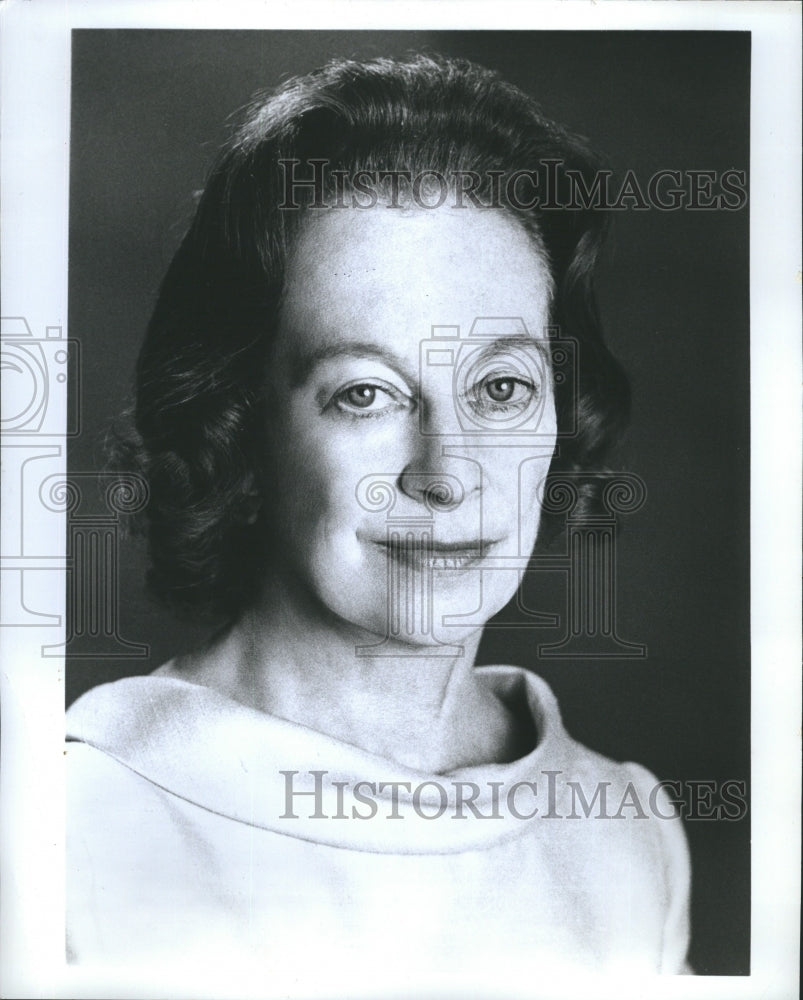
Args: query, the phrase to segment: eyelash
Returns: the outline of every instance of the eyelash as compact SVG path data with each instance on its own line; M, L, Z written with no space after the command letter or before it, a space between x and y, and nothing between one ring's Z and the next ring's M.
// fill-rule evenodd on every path
M387 383L377 380L370 381L355 382L345 386L334 394L325 408L335 407L340 413L355 419L374 419L383 417L402 408L414 402L399 390ZM382 393L389 397L392 403L377 410L369 410L347 402L348 393L361 389L368 389L373 391L375 395L371 402L375 401L377 393Z
M539 390L534 383L527 379L507 373L489 373L486 377L478 382L467 391L461 395L461 399L469 405L482 413L507 413L524 410L533 398L538 398ZM517 387L522 387L529 393L526 399L517 401L507 400L502 401L480 398L480 392L495 383L513 383L513 393Z

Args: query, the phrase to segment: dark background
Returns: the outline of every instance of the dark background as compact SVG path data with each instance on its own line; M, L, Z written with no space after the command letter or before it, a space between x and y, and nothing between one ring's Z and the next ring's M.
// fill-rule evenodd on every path
M724 171L749 168L749 33L616 32L73 31L69 334L81 342L81 434L71 441L70 468L74 474L102 468L105 430L130 397L134 360L162 276L191 216L194 192L200 189L232 115L257 91L309 70L333 55L364 57L424 48L480 61L536 96L548 114L589 138L620 174L631 167L644 184L659 169ZM633 425L613 464L638 474L648 485L647 505L623 521L619 549L618 620L621 638L647 644L644 660L539 660L536 646L559 638L559 629L496 629L486 633L480 661L516 663L536 670L554 687L570 734L609 757L638 761L665 779L749 780L749 326L748 211L619 212L598 285L609 342L633 378ZM692 964L699 975L749 973L750 817L737 822L687 821L693 863ZM68 658L67 702L97 683L151 670L204 635L203 631L177 622L150 602L141 586L147 561L138 541L123 541L119 569L121 636L151 647L149 659ZM530 605L560 611L565 591L555 573L534 573L525 587Z

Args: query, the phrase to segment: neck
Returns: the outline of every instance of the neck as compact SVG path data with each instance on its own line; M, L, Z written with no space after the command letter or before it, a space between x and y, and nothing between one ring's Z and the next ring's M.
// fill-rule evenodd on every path
M341 621L326 620L319 609L287 587L267 586L258 601L228 632L201 651L177 662L177 674L214 688L251 707L313 729L383 757L428 773L442 773L463 766L513 759L519 753L512 716L477 675L474 666L480 630L461 640L462 654L442 656L432 647L384 643L381 655L358 655L356 647L376 644L377 637Z

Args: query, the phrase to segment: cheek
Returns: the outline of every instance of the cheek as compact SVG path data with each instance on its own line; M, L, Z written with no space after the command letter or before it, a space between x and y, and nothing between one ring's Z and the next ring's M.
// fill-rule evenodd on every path
M314 536L331 531L333 526L348 520L355 489L349 485L356 470L345 466L331 453L309 448L296 450L295 455L287 454L279 459L276 482L281 524L284 530L303 540L311 541Z
M364 435L358 440L323 421L290 421L274 426L273 437L275 444L275 480L281 528L297 539L304 547L327 548L348 546L349 542L355 550L354 533L366 516L357 499L357 486L364 477L384 471L392 450L387 441L375 440L376 436Z
M544 483L550 467L556 444L556 431L553 420L541 424L541 434L529 443L512 438L502 446L490 452L483 463L487 494L487 512L490 517L504 523L509 531L515 531L525 545L529 546L534 540L538 528Z
M476 454L483 467L487 483L497 492L507 495L520 490L522 493L536 489L546 475L554 454L557 441L557 430L554 418L551 414L539 423L537 434L499 436L494 442L494 447L485 447Z

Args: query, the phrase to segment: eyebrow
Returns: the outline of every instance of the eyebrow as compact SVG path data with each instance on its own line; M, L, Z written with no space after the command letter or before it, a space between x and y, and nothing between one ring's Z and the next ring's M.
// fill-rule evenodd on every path
M551 364L551 352L549 346L550 342L549 338L538 338L527 336L508 335L494 339L488 342L488 346L482 351L482 355L491 356L502 353L512 345L521 347L530 348L536 351L546 363L549 368ZM481 343L480 338L469 338L459 343Z
M397 371L411 387L418 386L420 371L411 369L405 360L391 350L367 341L345 341L333 340L312 350L294 352L290 362L290 382L292 389L304 385L318 365L328 360L344 358L372 358L380 361ZM551 354L548 347L549 340L530 337L512 335L497 338L485 342L480 338L447 338L443 340L444 344L458 346L474 344L482 356L489 357L502 353L512 345L535 350L550 368ZM420 343L437 342L441 338L422 338Z
M356 341L333 341L309 351L297 351L292 357L290 363L290 380L292 388L297 388L307 381L317 366L326 360L345 358L373 358L396 370L412 387L418 384L418 374L404 360L394 352L370 342Z

